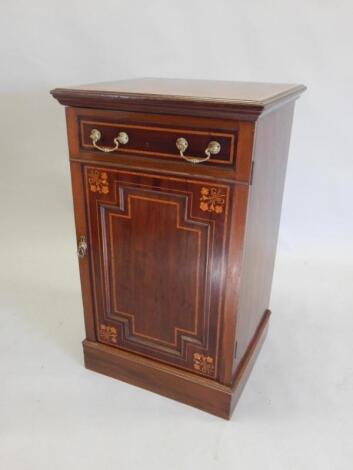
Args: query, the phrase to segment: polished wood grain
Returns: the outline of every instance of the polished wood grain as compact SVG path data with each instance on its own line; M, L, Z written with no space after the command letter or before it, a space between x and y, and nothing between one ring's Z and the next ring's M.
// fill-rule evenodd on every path
M268 329L268 323L270 312L266 311L250 343L238 369L234 382L231 386L225 385L205 377L180 369L116 348L112 348L103 344L86 340L83 342L85 365L88 369L113 377L128 383L160 394L167 397L195 407L225 419L230 419L233 411L254 365L257 356L265 339Z
M109 122L109 121L86 119L82 118L80 122L81 148L89 151L100 152L93 145L90 136L93 129L98 129L101 133L100 145L110 148L114 147L113 140L122 131L128 134L129 142L125 145L121 145L114 152L118 154L123 153L129 153L137 155L157 157L170 159L172 158L177 161L183 161L176 146L176 142L178 138L185 138L189 144L184 154L188 157L205 158L205 152L210 142L215 140L221 145L221 150L217 155L213 155L204 165L234 165L236 152L237 134L236 130L232 133L217 130L215 126L210 129L200 129L183 126L179 128L145 125L135 123L119 122Z
M101 166L97 167L84 166L90 245L96 307L96 320L98 337L101 325L116 328L116 338L106 338L104 329L101 341L202 373L195 366L195 353L201 354L212 359L212 366L207 376L217 377L219 327L221 314L221 293L223 286L222 273L225 263L229 208L231 204L230 187L219 183L180 179L112 169Z
M250 181L251 159L245 149L252 140L254 125L250 122L203 118L190 116L164 115L116 111L95 110L80 108L67 108L67 124L70 129L69 144L70 158L85 161L95 161L144 168L173 170L184 174L207 175L229 178L241 181ZM206 147L211 140L218 140L221 145L221 152L217 155L211 157L209 162L205 162L201 165L192 165L181 158L175 144L178 137L188 138L189 146L185 154L189 156L204 157ZM129 136L129 144L121 145L118 150L112 153L105 153L93 148L89 134L94 127L102 131L102 145L111 146L114 138L121 131L127 132Z
M196 100L234 102L238 102L249 105L253 104L264 105L268 104L273 101L277 101L286 96L290 96L304 90L306 88L302 85L256 82L245 82L187 79L179 79L157 78L149 77L151 78L139 78L82 85L60 90L72 90L83 91L84 93L93 92L105 92L130 95L132 94L147 95L153 98L162 97L166 100L168 97L191 98Z
M154 100L159 99L168 100L168 98L179 99L183 100L186 99L198 101L225 102L245 104L251 106L266 106L273 102L289 96L289 97L305 90L304 85L250 82L219 81L211 80L150 78L141 78L91 84L65 88L56 89L51 92L56 97L60 97L67 93L71 92L82 93L82 95L87 95L95 93L105 93L114 94L128 98L132 95L145 96Z
M175 368L126 351L86 340L83 342L85 365L88 369L95 371L154 392L192 406L225 419L230 419L235 406L245 385L267 333L270 311L264 314L261 322L252 339L242 361L232 386L224 385L218 382L184 370Z
M286 85L156 80L152 79L53 90L53 94L66 108L77 240L86 235L89 253L79 261L86 330L84 349L86 367L186 403L224 418L229 418L245 384L266 335L270 313L269 303L294 102L305 87ZM200 156L209 139L222 140L222 152L207 163L195 165L181 159L173 149L179 132L188 139L194 156ZM109 154L92 148L89 135L93 127L102 131L101 144L109 146L117 132L128 131L132 144Z
M233 375L242 358L251 338L255 331L264 312L268 309L269 305L278 234L288 152L294 107L292 102L266 115L256 123L256 129L253 156L254 162L253 183L250 188L244 247L244 257L240 282L239 295L236 317L236 330L237 356L233 365Z
M168 113L187 115L196 115L210 117L225 117L234 119L255 120L263 112L273 107L296 98L306 89L303 85L215 81L202 80L164 79L146 78L79 86L79 87L58 88L51 91L52 95L62 104L69 106L136 111L146 110L147 112Z
M160 394L167 397L177 400L229 420L232 395L232 388L202 376L155 361L117 348L113 348L102 344L85 340L83 343L85 366L89 369Z

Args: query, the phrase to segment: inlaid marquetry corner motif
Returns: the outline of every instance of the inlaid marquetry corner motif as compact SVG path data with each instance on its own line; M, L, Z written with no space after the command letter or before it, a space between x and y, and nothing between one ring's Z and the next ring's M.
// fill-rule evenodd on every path
M112 343L117 344L117 329L114 327L108 326L104 324L100 324L99 333L99 337L101 341L103 341Z
M102 194L108 194L109 192L109 187L108 176L106 172L104 172L97 170L91 170L88 174L88 179L89 187L92 192L96 192Z
M204 374L211 375L213 375L214 369L214 361L212 357L201 354L197 352L193 354L193 365L194 369Z
M213 187L210 188L206 187L202 187L200 193L201 193L200 202L200 208L202 211L213 212L219 214L223 213L225 204L225 200L226 196L221 189Z

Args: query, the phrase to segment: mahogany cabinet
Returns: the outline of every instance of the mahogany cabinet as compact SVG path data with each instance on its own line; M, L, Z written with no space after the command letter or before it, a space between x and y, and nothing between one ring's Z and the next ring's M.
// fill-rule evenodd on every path
M78 251L86 331L83 347L86 367L191 405L225 418L230 417L266 334L270 312L269 303L291 126L295 100L306 88L296 85L157 79L135 79L131 80L52 90L53 96L66 107L66 112Z

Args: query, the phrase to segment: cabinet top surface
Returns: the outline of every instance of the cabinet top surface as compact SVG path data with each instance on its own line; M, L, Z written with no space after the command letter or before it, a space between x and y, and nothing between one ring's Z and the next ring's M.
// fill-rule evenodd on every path
M85 94L106 95L129 98L130 97L144 97L160 99L164 99L229 103L251 106L265 106L284 98L298 95L305 90L305 86L301 85L272 83L246 82L220 81L185 79L147 78L135 78L137 79L122 80L55 89L52 93L55 97L77 94L82 96Z

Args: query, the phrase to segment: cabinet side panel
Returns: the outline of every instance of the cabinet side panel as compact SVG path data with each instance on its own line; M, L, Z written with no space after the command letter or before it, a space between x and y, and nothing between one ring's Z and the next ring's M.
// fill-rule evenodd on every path
M234 362L233 371L236 370L265 312L269 307L269 303L278 235L290 136L294 106L293 102L262 117L256 124L254 150L253 156L254 164L253 179L250 191L244 247L244 254L240 284L240 293L236 319L236 356Z
M248 200L249 188L249 184L236 183L233 188L233 204L230 215L230 235L228 253L228 259L225 273L226 277L226 286L224 294L224 308L223 323L221 341L220 382L224 384L231 385L233 376L233 363L235 344L235 334L236 308L238 300L240 276L242 267L243 249ZM254 123L250 122L241 122L239 128L239 139L238 144L239 166L243 167L243 170L238 169L239 172L243 171L247 176L247 179L250 180L253 151L254 129Z

